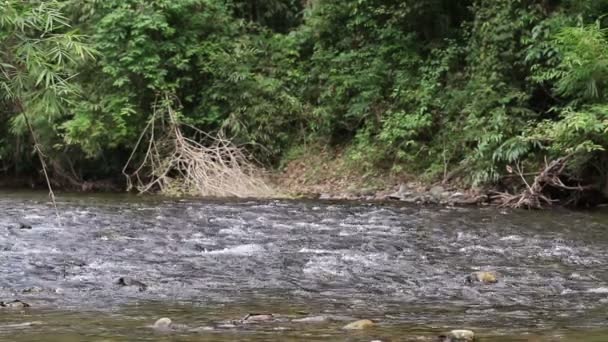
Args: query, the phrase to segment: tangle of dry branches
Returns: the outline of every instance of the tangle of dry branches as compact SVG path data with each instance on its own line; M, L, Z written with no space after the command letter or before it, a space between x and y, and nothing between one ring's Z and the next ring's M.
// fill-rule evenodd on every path
M520 165L517 165L516 172L523 181L525 188L521 193L514 195L506 193L496 193L491 199L499 201L501 206L515 208L540 209L546 206L550 206L559 201L549 197L546 193L545 188L548 187L572 191L583 191L591 189L596 185L581 186L568 186L564 184L560 178L566 166L566 164L570 156L566 156L549 162L545 159L545 168L535 175L534 180L531 184L526 180L525 175Z
M260 170L254 165L246 155L243 148L236 146L220 135L213 136L190 125L180 122L179 114L175 108L179 108L177 99L170 95L164 95L157 103L152 117L145 128L123 170L128 182L128 190L135 188L141 193L157 190L164 194L175 195L186 195L210 197L273 197L273 191L262 179ZM132 167L133 161L139 148L145 148L145 155L130 174L127 170ZM188 136L183 133L188 131Z

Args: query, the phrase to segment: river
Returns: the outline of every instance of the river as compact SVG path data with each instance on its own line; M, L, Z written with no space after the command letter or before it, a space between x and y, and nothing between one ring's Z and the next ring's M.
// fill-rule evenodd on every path
M502 210L495 208L450 208L335 202L268 200L258 201L180 200L122 195L58 195L59 221L45 193L2 192L0 198L0 300L7 302L17 299L32 305L24 310L0 309L0 341L414 341L429 340L447 329L473 329L482 341L608 341L608 212L599 210L586 212ZM466 284L465 277L475 270L497 271L500 281L495 285ZM256 324L226 325L250 313L272 313L283 319ZM171 332L157 332L149 326L162 316L189 327ZM376 328L350 333L339 328L354 319L370 319L377 323ZM121 276L141 282L146 287L118 285ZM325 317L321 323L296 322L305 317Z

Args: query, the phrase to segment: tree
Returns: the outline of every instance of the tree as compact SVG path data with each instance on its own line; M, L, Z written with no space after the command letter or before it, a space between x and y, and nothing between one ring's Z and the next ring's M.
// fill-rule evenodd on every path
M47 1L30 1L8 0L0 3L0 107L5 114L0 117L2 121L11 123L11 132L18 136L29 130L34 144L34 150L38 155L48 182L40 137L45 137L44 146L48 146L46 139L55 139L57 135L48 133L54 131L58 120L67 113L68 98L77 93L77 88L71 81L77 64L94 56L94 52L86 43L86 38L72 30L66 18L60 11L61 3L55 0Z

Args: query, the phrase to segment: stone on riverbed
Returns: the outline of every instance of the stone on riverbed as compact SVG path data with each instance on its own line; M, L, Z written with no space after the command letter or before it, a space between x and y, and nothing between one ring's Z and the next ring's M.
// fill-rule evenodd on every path
M124 287L137 287L140 292L146 291L147 287L147 285L137 280L130 278L126 277L122 277L118 279L117 284Z
M164 317L159 319L154 323L153 327L155 330L164 331L168 331L172 329L172 321L170 318Z
M25 229L27 230L32 229L32 225L25 223L20 223L19 225L19 229Z
M246 316L241 319L241 323L259 323L266 322L274 320L274 315L272 314L247 314Z
M348 324L341 329L350 330L362 330L374 327L375 323L370 320L364 319L363 320L359 320Z
M181 324L177 324L173 323L171 319L166 317L164 317L157 320L152 327L154 329L161 332L178 331L203 331L201 330L205 327L198 328L197 330L190 329L187 325Z
M497 283L498 282L498 278L496 273L494 272L489 272L482 271L478 272L474 272L467 276L466 279L466 283L473 284L471 283L493 284Z
M475 341L475 336L474 332L470 330L459 329L457 330L453 330L449 332L449 333L445 335L441 335L439 338L439 341L444 342L471 342Z
M21 309L30 307L30 305L26 303L19 300L14 300L10 302L0 302L0 308L13 309Z

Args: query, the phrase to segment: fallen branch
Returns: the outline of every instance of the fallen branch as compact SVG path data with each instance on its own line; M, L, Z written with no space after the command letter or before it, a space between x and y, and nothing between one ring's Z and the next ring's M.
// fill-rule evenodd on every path
M503 192L495 192L491 199L499 202L501 207L536 209L540 209L546 206L550 206L559 201L547 195L545 189L549 187L572 191L583 191L596 188L596 185L576 186L568 186L564 184L560 178L565 168L570 155L548 162L545 159L545 165L544 169L537 173L532 184L529 184L525 178L525 174L522 169L518 164L516 174L520 177L525 185L525 189L520 194L514 195Z
M157 190L168 195L186 195L224 197L271 197L273 192L260 177L260 171L247 158L243 149L234 145L220 135L213 136L194 127L180 122L178 114L174 108L177 107L177 98L165 94L155 107L152 117L144 129L122 172L127 178L128 190L135 188L141 193ZM137 151L146 144L143 160L129 173L128 168L132 166ZM193 134L184 136L183 127ZM162 123L161 128L157 128L158 123Z

